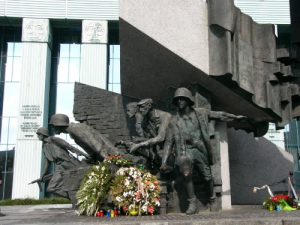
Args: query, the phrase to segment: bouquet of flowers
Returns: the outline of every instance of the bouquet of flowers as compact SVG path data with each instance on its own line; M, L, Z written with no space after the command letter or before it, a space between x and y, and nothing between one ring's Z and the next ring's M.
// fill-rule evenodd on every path
M253 192L256 193L258 189L259 190L267 189L269 193L270 197L266 200L263 203L263 208L267 209L270 211L276 210L279 211L293 211L297 209L290 206L293 205L293 199L286 195L274 195L269 186L267 185L265 185L261 187L254 187Z
M121 168L117 171L116 176L112 184L110 192L113 201L116 206L121 207L126 214L135 215L149 214L153 215L155 211L156 211L160 204L159 193L160 195L160 188L159 183L156 177L145 171L134 167L130 167L128 168Z
M102 204L107 197L107 194L109 191L111 183L112 175L111 175L109 163L104 162L100 165L96 165L92 167L88 173L84 177L79 190L76 196L78 201L77 203L78 207L77 212L80 215L89 215L87 216L95 215L99 211Z
M297 209L290 206L293 205L293 201L289 196L285 195L276 195L274 196L269 198L265 201L263 203L263 208L267 209L270 211L276 210L279 211L293 211Z
M131 166L132 162L126 159L119 155L115 155L109 157L102 162L98 165L93 166L88 173L84 177L79 190L76 195L78 202L77 201L78 208L77 213L80 215L87 215L89 216L94 215L98 212L101 207L103 203L107 198L111 187L111 182L113 178L112 169L113 166L120 167Z

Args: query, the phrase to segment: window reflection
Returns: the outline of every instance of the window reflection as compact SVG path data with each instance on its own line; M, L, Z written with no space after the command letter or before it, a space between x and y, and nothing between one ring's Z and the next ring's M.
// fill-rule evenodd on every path
M121 93L120 74L120 45L110 45L109 52L110 57L109 62L109 71L108 86L108 90L111 91L118 93Z
M52 84L52 85L56 87L56 99L55 104L56 108L55 113L59 113L66 114L69 118L71 122L75 122L73 115L74 90L75 81L79 81L80 70L81 44L60 44L58 56L57 78L57 82ZM64 139L68 142L73 145L75 145L74 139L70 138L68 134L61 134L57 136Z
M1 81L0 84L2 99L3 97L0 119L0 162L0 171L2 171L3 183L0 187L0 199L5 199L11 197L12 184L13 170L14 152L17 138L17 127L18 119L17 121L19 102L20 87L21 71L22 43L10 42L6 43L2 43L3 44L7 44L7 52L3 52L5 48L0 49L0 58L1 62L5 62L5 68L0 68Z
M56 106L56 110L58 113L67 114L72 114L73 109L74 93L74 83L58 83L57 86L57 95Z
M3 91L3 96L1 120L2 121L1 126L1 134L0 138L2 147L4 145L15 145L16 141L17 133L17 121L19 102L20 87L21 69L21 65L22 45L21 43L11 42L7 42L7 53L5 69L3 75L1 76L6 78L1 82L1 87Z
M18 104L19 100L20 88L20 83L18 82L14 83L10 82L5 82L4 87L4 92L3 109L2 116L8 116L6 117L13 116L18 116L18 109L19 105Z

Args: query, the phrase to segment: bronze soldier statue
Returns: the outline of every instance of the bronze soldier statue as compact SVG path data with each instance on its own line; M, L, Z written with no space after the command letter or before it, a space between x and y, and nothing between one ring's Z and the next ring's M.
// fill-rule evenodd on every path
M142 127L143 117L141 113L139 112L138 107L138 102L131 102L126 105L126 112L129 118L135 118L135 127L136 133L137 133L139 137L144 137L144 132Z
M86 124L82 123L70 123L67 115L61 114L56 114L51 117L49 124L53 126L56 134L65 133L69 134L72 139L74 139L75 143L84 149L88 154L90 158L94 160L103 161L107 156L112 155L117 155L122 153L116 148L114 146L106 137L92 127Z
M106 158L111 155L121 155L125 158L131 160L134 164L138 165L139 164L143 164L144 160L140 157L131 155L122 150L117 148L103 135L98 131L92 127L86 124L82 123L70 123L67 115L61 114L56 114L51 117L49 124L53 126L56 134L65 133L69 134L72 139L74 139L75 143L79 145L82 149L88 153L88 163L97 163L98 161L102 161Z
M131 153L135 152L138 148L152 146L162 145L165 139L166 133L169 123L171 119L171 114L167 112L153 108L153 100L149 98L148 99L144 99L137 103L139 110L143 117L143 123L144 125L143 132L147 140L144 141L136 144L133 144L130 149Z
M49 136L49 132L46 128L40 127L36 133L39 139L39 140L43 142L43 152L45 156L45 163L44 168L42 172L41 178L30 183L40 182L44 182L50 179L47 189L48 192L52 192L62 197L69 198L72 202L76 202L75 193L76 192L72 192L72 196L70 196L71 190L69 189L65 179L64 172L68 170L71 170L83 165L85 163L78 160L73 156L69 154L69 151L78 155L87 156L87 155L78 149L68 143L62 139L57 137ZM55 163L55 171L53 176L49 176L48 171L49 167L51 163Z
M211 111L203 108L193 108L194 103L194 99L190 91L186 88L178 88L175 93L173 100L173 104L177 107L177 114L172 117L165 142L161 170L164 171L167 167L166 163L168 158L172 152L173 146L175 149L176 158L175 163L184 178L184 185L187 192L189 203L188 209L186 210L186 214L194 214L198 212L197 200L192 179L192 175L193 167L195 167L205 180L208 191L210 201L214 202L215 196L213 185L213 181L210 164L212 166L214 159L213 161L212 147L210 141L208 123L210 119L219 119L229 121L235 119L239 119L246 118L243 116L238 116L224 112Z

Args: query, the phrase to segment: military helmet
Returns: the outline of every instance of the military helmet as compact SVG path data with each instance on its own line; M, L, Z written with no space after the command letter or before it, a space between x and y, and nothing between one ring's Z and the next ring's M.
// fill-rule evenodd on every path
M178 88L175 92L172 103L175 105L177 104L177 98L181 97L185 97L186 98L190 101L191 105L194 105L195 101L194 103L194 97L193 97L191 92L187 88L181 87L182 88Z
M44 128L45 127L41 127L37 129L39 130L36 131L36 134L41 135L45 135L43 136L49 137L49 133L48 129Z
M69 124L69 117L67 115L63 114L56 114L52 115L52 116L49 123L50 124L54 126L68 126Z

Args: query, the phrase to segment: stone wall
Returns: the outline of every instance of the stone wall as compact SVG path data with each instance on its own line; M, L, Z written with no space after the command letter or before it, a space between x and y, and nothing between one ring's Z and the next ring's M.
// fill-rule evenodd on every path
M259 187L268 184L273 192L282 192L287 191L287 183L280 183L289 176L289 171L293 171L293 157L287 152L281 149L266 139L264 138L254 138L253 134L250 134L240 130L236 130L232 129L228 129L228 137L230 169L231 190L232 204L261 204L269 196L267 190L258 191L255 195L253 192L253 187L255 186Z
M131 134L134 135L134 123L129 121L125 110L126 104L132 101L135 101L135 99L118 94L102 89L79 83L76 82L74 92L74 103L73 110L74 116L77 121L86 123L91 126L98 130L110 140L114 143L120 140L128 140Z

